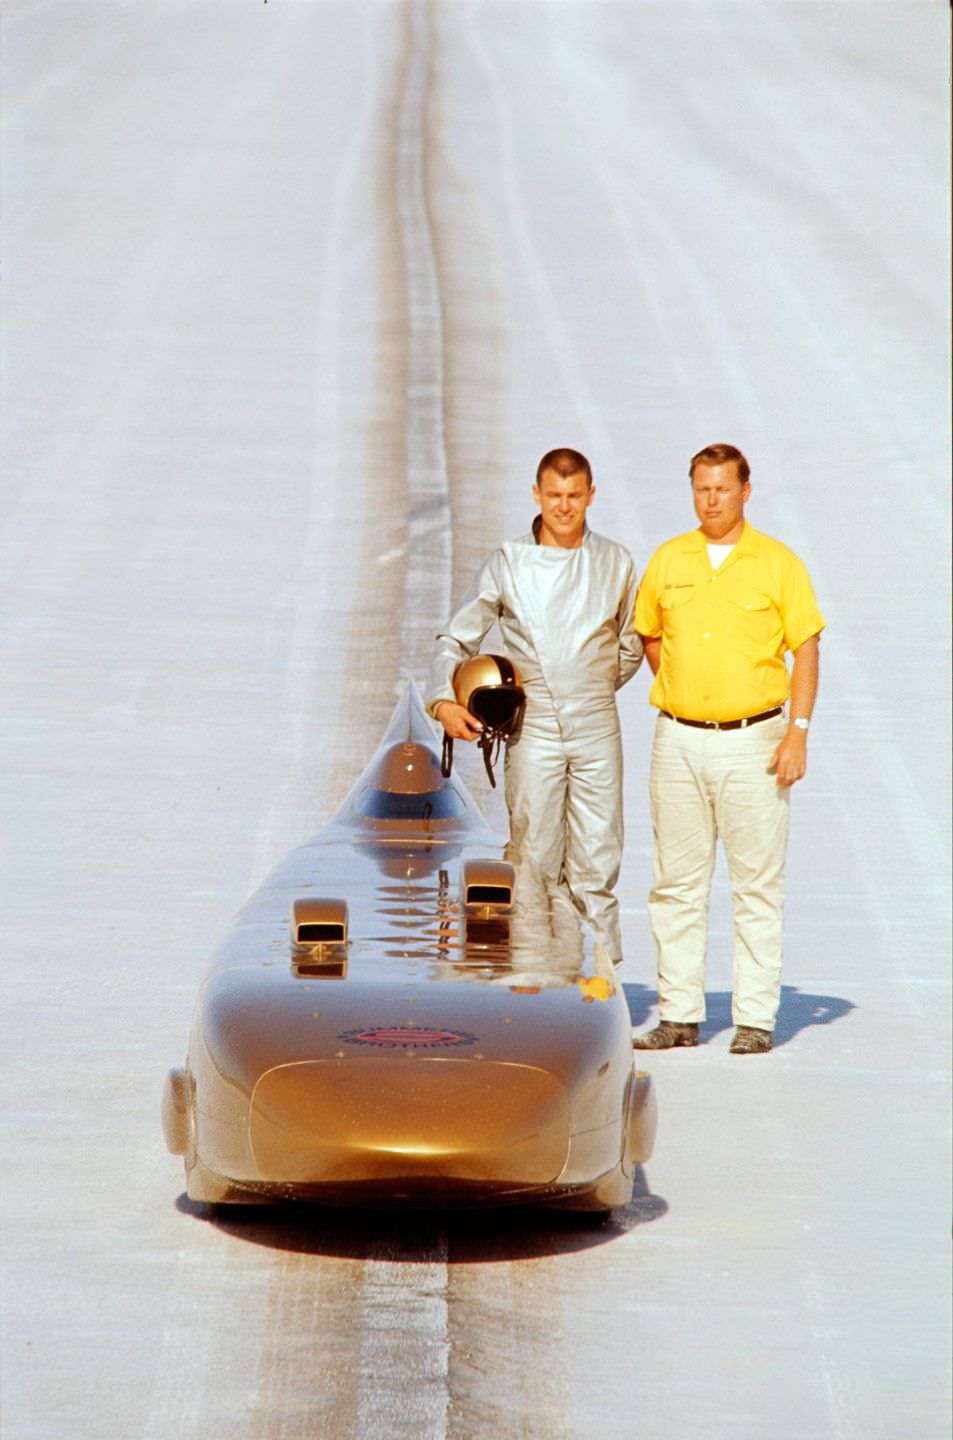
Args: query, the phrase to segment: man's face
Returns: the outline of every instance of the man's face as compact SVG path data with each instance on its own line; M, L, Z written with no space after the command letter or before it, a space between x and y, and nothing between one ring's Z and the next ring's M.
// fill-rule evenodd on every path
M697 464L691 481L695 511L701 523L701 529L707 539L715 543L732 544L740 538L744 524L744 506L750 494L750 482L741 483L736 461L732 460L716 465Z
M577 472L565 477L552 469L545 469L533 490L534 499L540 507L542 522L540 537L541 543L573 549L582 543L585 528L586 512L595 494L595 487L589 484L585 472Z

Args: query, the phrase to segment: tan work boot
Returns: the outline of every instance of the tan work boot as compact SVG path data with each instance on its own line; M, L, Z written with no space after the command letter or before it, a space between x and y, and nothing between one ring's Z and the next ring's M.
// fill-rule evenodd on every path
M730 1054L742 1054L765 1053L772 1049L773 1037L771 1031L754 1027L738 1026L730 1046Z
M633 1039L633 1048L641 1050L655 1050L697 1046L699 1042L698 1032L699 1028L698 1023L684 1023L662 1020L654 1029Z

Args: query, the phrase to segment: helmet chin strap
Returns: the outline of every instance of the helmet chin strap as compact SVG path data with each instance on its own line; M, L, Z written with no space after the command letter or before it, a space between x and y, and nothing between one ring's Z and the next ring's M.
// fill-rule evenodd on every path
M502 730L489 728L483 731L478 742L479 747L482 753L489 782L492 788L496 788L496 783L493 771L493 767L497 759L504 735Z
M485 727L477 743L482 754L489 782L492 788L497 788L493 771L505 733L502 729ZM441 757L441 775L446 779L451 775L453 760L453 738L444 732Z

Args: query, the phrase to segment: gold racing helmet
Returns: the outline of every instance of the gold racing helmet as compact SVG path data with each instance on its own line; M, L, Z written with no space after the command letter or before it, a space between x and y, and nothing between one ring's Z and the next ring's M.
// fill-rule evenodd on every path
M493 769L502 741L513 738L518 733L525 707L525 693L518 670L505 656L487 653L474 656L460 663L454 672L453 686L457 702L468 710L481 724L483 728L477 743L482 752L490 784L495 788ZM448 776L452 765L452 739L445 737L442 770Z

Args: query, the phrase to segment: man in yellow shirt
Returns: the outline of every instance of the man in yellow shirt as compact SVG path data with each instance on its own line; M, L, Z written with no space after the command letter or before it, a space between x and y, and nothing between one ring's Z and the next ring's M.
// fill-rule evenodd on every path
M808 727L817 691L819 636L824 624L806 568L786 546L748 525L743 512L751 491L749 463L735 446L711 444L692 458L689 472L699 528L661 545L648 564L636 601L634 623L655 678L649 699L659 710L652 756L650 795L655 844L654 880L648 910L658 953L659 1025L633 1042L638 1050L698 1045L698 1024L705 1019L704 981L708 902L717 836L722 838L730 872L734 906L733 1054L770 1051L781 990L783 871L788 829L790 788L806 773ZM794 657L790 677L784 657L788 650Z

